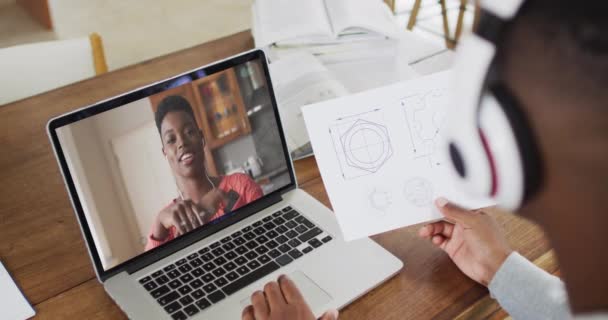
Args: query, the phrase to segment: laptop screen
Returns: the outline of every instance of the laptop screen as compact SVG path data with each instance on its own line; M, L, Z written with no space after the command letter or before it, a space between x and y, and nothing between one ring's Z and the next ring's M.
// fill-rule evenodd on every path
M237 213L240 209L294 182L284 145L264 60L260 54L251 59L243 62L228 64L222 69L200 69L139 91L136 100L119 103L93 115L81 112L80 119L58 127L55 132L83 213L103 269L107 270L141 254L173 241L183 235L218 222Z

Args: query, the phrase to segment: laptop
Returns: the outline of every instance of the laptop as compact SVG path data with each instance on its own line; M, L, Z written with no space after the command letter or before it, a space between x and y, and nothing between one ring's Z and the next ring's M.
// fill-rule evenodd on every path
M260 50L253 50L164 80L51 119L47 125L47 130L98 279L108 293L130 319L239 319L243 308L250 304L251 294L282 274L290 276L298 286L317 317L330 308L342 308L397 273L404 264L369 238L345 242L332 212L297 186L264 53Z

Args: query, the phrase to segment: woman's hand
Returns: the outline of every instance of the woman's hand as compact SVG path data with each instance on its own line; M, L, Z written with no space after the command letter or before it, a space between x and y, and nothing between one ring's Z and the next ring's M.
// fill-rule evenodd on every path
M242 320L281 320L285 319L296 320L314 320L316 319L303 297L295 285L288 277L283 275L279 277L278 282L273 281L265 285L264 291L258 291L254 292L251 298L252 304L243 310L242 315ZM338 310L332 310L325 313L320 319L323 320L338 320Z
M184 234L201 226L204 224L204 213L199 207L190 200L186 200L176 199L171 205L160 211L155 220L153 231L153 237L157 240L161 241L165 239L171 226L176 227L176 236Z
M494 219L482 211L470 211L462 209L450 203L444 198L436 199L436 205L448 221L440 221L426 225L419 230L419 235L424 238L431 239L432 243L444 250L461 271L474 280L486 286L490 283L495 274L512 250L507 243L502 231Z
M213 189L205 194L201 200L199 204L204 210L206 214L203 220L206 224L216 212L220 204L226 204L227 200L226 194L221 190L217 188L213 188Z

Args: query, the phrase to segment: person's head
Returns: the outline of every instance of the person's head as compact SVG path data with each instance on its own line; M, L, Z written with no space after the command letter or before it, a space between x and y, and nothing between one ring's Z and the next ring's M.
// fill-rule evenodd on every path
M600 198L608 196L608 81L608 1L527 0L505 33L497 49L497 60L499 73L505 84L518 100L529 123L537 144L543 168L543 180L540 192L521 208L520 213L544 224L564 219L555 215L559 208L567 207L588 197Z
M204 173L204 137L196 122L193 110L188 101L181 96L173 95L164 98L159 104L155 114L155 120L162 142L162 151L168 162L175 176L188 177L194 176Z

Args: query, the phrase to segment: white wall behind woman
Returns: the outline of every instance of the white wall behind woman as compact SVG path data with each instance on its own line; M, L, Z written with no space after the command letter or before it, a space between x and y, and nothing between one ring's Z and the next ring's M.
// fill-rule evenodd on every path
M66 153L70 155L69 160L78 171L80 178L78 182L82 190L83 206L96 226L95 237L99 243L98 249L103 255L104 264L108 267L124 261L142 252L144 248L145 238L150 229L150 221L165 204L170 196L162 197L155 193L158 185L167 187L174 197L175 191L170 171L162 154L160 139L156 130L150 100L146 98L70 125L63 135L72 138L73 142L66 145ZM116 154L112 143L141 132L141 128L147 128L145 137L137 136L121 153ZM151 182L144 177L157 175L159 163L166 166L164 180ZM152 204L154 209L143 212L139 209L142 204ZM142 224L139 216L145 216L147 223ZM133 190L139 191L138 196L133 197ZM134 174L144 178L133 178Z
M98 115L95 119L95 128L101 140L104 156L110 168L110 173L115 188L118 192L122 211L126 213L130 229L130 233L137 245L139 250L142 251L154 217L159 210L167 204L172 198L166 199L169 192L175 197L175 188L165 192L161 191L174 186L170 170L162 154L160 138L156 130L150 102L147 98L130 103L120 108ZM142 132L143 128L149 129ZM159 177L159 171L163 171Z
M125 187L137 226L142 247L146 242L153 223L159 211L170 203L178 194L173 175L169 166L161 151L162 145L154 122L150 122L123 135L118 136L111 140L113 151L118 161L123 183Z
M102 143L93 125L93 119L87 119L59 130L59 136L71 172L74 177L74 181L90 228L104 267L108 268L131 257L137 252L130 235L124 213L121 208L115 188L110 174L110 168L104 157L103 149L99 147Z

